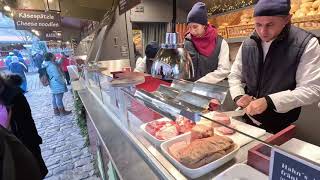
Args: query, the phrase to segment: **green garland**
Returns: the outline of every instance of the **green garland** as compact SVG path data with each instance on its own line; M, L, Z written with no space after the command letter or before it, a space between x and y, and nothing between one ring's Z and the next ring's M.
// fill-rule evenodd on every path
M81 135L85 138L85 146L87 147L90 143L89 139L87 126L86 119L86 113L85 108L81 100L77 91L74 91L74 100L75 116L77 123L81 131Z
M208 9L208 13L209 15L213 15L230 11L242 8L253 5L259 0L208 0L207 3Z

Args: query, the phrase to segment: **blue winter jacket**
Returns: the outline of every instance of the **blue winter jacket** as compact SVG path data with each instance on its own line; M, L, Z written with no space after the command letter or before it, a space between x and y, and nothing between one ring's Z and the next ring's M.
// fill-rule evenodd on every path
M24 82L26 79L25 73L27 72L27 68L23 63L19 62L13 62L9 64L9 71L13 72L11 73L19 74L20 76L23 80Z
M50 61L44 61L42 67L45 67L47 71L49 77L51 93L53 94L57 94L67 92L67 88L66 83L64 79L64 77L60 69L58 64L54 62L54 63Z

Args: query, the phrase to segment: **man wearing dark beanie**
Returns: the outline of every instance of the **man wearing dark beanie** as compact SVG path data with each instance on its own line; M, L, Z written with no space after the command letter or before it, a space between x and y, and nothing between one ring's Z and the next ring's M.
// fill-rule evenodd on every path
M187 18L188 28L188 32L185 37L185 41L184 46L191 56L193 62L195 73L195 77L190 81L198 81L215 84L227 78L230 72L229 49L227 42L220 36L219 36L215 27L208 25L208 21L206 5L201 2L197 2L192 8L188 14Z
M152 41L146 46L145 51L145 57L139 57L136 62L136 68L133 70L136 72L140 72L144 73L151 74L151 68L153 63L153 59L154 59L157 53L160 48L158 43L154 41Z
M248 116L244 117L248 123L261 127L272 133L275 133L285 128L298 119L302 106L308 105L314 103L319 102L320 96L320 47L317 38L312 34L304 30L291 25L290 4L290 0L259 0L254 9L255 30L251 36L243 42L239 50L229 76L230 92L237 105L244 108Z

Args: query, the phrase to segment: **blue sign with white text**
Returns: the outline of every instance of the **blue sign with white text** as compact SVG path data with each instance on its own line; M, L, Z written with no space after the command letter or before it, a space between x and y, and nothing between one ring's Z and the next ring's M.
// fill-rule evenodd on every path
M270 166L270 170L269 179L272 180L320 180L320 168L319 164L314 163L283 151L278 149L273 149L272 152L271 162Z

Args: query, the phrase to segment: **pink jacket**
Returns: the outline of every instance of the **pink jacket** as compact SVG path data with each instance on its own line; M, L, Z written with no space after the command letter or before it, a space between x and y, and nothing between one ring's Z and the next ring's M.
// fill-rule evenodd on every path
M4 105L0 105L0 125L1 125L6 128L10 127L9 126L8 112L5 106Z

